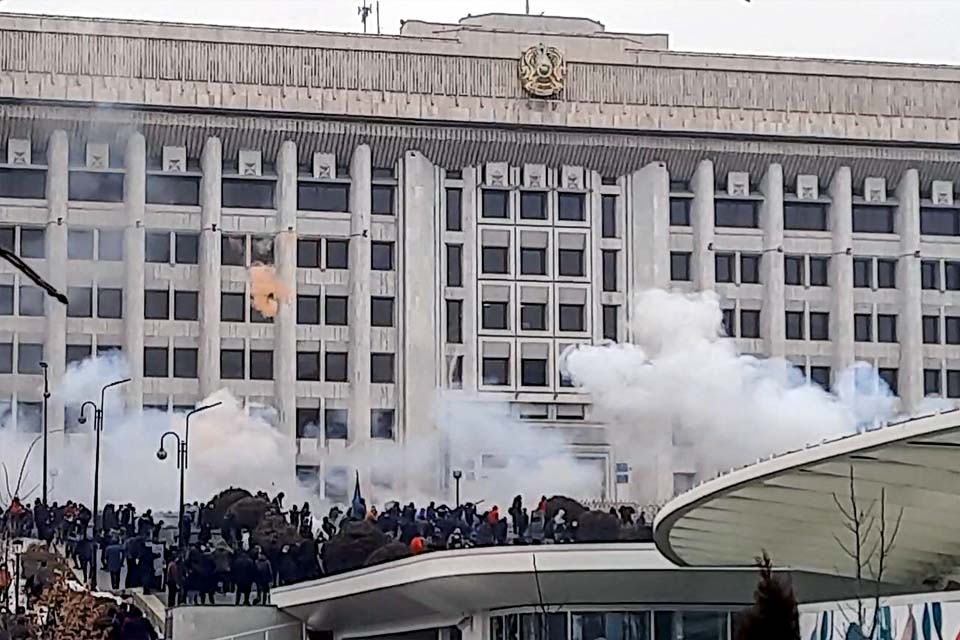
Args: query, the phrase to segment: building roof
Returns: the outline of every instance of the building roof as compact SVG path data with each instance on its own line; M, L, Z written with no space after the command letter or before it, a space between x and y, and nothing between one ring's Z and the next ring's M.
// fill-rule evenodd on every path
M851 468L859 510L879 523L879 496L885 492L888 540L902 511L901 527L886 561L885 580L902 584L935 583L955 573L960 555L960 539L956 536L960 519L960 471L957 464L960 447L960 411L953 411L911 420L782 455L734 471L696 487L671 501L657 515L654 534L657 547L669 558L681 565L718 566L745 564L765 549L778 564L821 572L853 576L855 564L839 544L851 549L855 540L837 502L850 512ZM868 549L876 545L879 534L875 533L865 542Z

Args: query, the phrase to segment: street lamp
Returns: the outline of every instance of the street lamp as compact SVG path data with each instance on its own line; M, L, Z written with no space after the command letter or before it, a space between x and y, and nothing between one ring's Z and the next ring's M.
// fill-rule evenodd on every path
M456 507L459 508L460 506L460 482L463 474L461 470L455 469L453 472L453 477L455 481L455 487Z
M177 447L177 467L180 471L179 486L179 513L178 520L179 542L181 549L185 548L189 540L189 531L184 532L185 486L185 473L188 463L188 449L190 417L195 414L219 406L223 402L218 402L199 407L187 413L185 423L185 433L183 439L173 430L163 433L160 440L160 447L156 454L158 459L162 461L166 459L168 454L163 445L164 441L168 436L172 436L176 441Z
M12 540L12 550L15 556L14 598L14 614L19 610L19 589L21 573L21 555L23 551L23 540L19 539Z
M42 480L42 501L45 507L48 505L48 401L50 396L48 380L48 363L41 361L39 364L43 372L44 389L43 394L43 450L42 471L43 475Z
M100 457L100 434L103 428L103 420L105 393L107 389L130 381L130 379L122 379L110 383L102 387L99 406L92 401L85 401L81 406L78 422L83 425L86 421L85 410L88 405L93 408L93 429L95 433L95 459L93 505L93 530L92 535L93 563L94 569L91 573L91 588L97 588L98 546L99 532L98 528L99 514L99 479ZM87 532L83 532L84 537Z

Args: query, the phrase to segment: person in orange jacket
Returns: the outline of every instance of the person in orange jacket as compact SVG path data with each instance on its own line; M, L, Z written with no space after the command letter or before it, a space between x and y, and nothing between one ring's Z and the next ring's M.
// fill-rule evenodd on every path
M414 537L411 541L409 546L411 551L414 555L418 555L424 552L425 548L425 541L423 537L418 535Z

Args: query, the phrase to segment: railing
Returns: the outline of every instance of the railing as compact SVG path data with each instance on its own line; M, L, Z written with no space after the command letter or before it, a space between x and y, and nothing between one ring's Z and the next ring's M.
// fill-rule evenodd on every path
M305 638L305 633L303 625L299 622L289 622L250 631L240 632L236 634L219 637L213 640L275 640L278 638L291 638L295 636L289 633L291 629L296 629L300 632L296 636L300 638ZM282 634L275 633L281 631L287 631L288 633Z

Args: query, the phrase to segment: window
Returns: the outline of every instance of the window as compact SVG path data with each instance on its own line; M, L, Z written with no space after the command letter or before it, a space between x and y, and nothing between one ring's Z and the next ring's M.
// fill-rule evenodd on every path
M165 347L144 347L144 370L143 375L146 377L169 377L168 360L168 349Z
M810 286L829 286L829 257L811 257L809 258L810 276Z
M320 295L297 295L297 324L314 325L320 324Z
M0 316L11 316L14 312L14 293L12 285L0 285ZM68 305L68 316L70 310ZM68 290L68 300L69 298L69 288Z
M538 303L521 303L521 329L531 331L542 331L546 330L546 304Z
M960 210L952 208L926 207L922 207L920 211L920 224L921 234L927 235L956 236L960 235Z
M868 258L853 258L854 284L854 288L872 288L872 259Z
M789 255L784 258L785 285L803 285L804 260L804 256L793 256Z
M558 216L559 220L572 221L581 221L585 220L585 199L583 193L574 193L560 192L558 195Z
M609 250L602 251L602 265L603 269L602 286L603 291L616 291L618 287L617 258L617 251Z
M327 182L312 182L300 181L298 185L298 209L304 211L343 212L349 212L349 197L350 187L349 183Z
M753 200L740 200L719 199L715 201L715 226L719 227L758 228L758 202Z
M92 260L94 256L94 238L92 230L68 229L68 259L73 260Z
M854 204L852 212L852 231L866 233L894 233L894 207L859 204Z
M735 279L735 255L731 253L717 253L715 256L715 267L716 271L715 280L719 283L732 283Z
M199 235L194 233L178 232L175 235L175 262L178 264L198 264L199 248Z
M68 287L67 292L68 301L67 312L67 316L76 318L85 317L92 317L92 287ZM21 308L23 302L22 291L21 287Z
M462 189L456 188L446 188L446 229L449 231L462 231Z
M825 341L829 340L829 313L825 312L811 312L809 313L810 333L810 340Z
M394 242L371 242L371 269L376 270L389 271L394 269Z
M228 208L249 208L270 209L274 208L274 192L276 184L274 179L251 178L222 178L222 207Z
M945 332L946 344L960 344L960 317L954 316L947 316L945 319Z
M760 338L760 310L740 310L740 337L745 338Z
M251 349L249 353L249 377L253 380L269 380L273 379L273 350L255 350Z
M877 259L877 284L878 288L896 288L896 260Z
M482 305L482 325L483 329L498 330L506 330L508 327L508 303L504 302L488 302L484 301Z
M492 189L484 189L482 192L482 216L488 218L509 218L509 191Z
M602 337L607 340L611 340L615 342L618 340L618 307L614 305L602 305L603 336Z
M0 343L0 373L9 374L13 372L13 348L11 343Z
M8 198L41 199L46 197L46 170L7 167L0 169L0 197Z
M446 300L446 342L453 344L458 344L462 343L462 325L463 303L461 300Z
M124 193L124 174L118 172L70 171L68 181L68 199L74 201L115 202L122 202Z
M923 369L924 393L925 396L938 396L942 393L941 388L941 371L938 369ZM960 378L959 376L957 382L960 382ZM958 387L958 391L960 391L960 387Z
M446 270L447 286L454 287L458 287L462 286L462 245L456 244L446 244Z
M395 186L391 185L375 184L371 186L371 213L381 215L391 215L395 214L394 201Z
M510 384L509 369L509 358L495 357L484 357L482 360L482 377L484 385L495 386L505 386Z
M558 272L560 276L576 277L580 277L584 275L584 259L583 250L575 249L559 249L558 254Z
M224 235L221 239L221 264L229 266L246 266L246 241L245 236L234 236Z
M321 240L316 238L299 238L297 242L297 264L298 268L321 268Z
M804 323L803 312L786 311L786 339L801 340L804 338Z
M331 382L347 382L348 353L344 352L326 352L324 358L324 368L326 381Z
M547 217L547 192L526 191L522 191L520 195L520 217L523 219L530 219L545 220Z
M45 229L41 228L34 228L22 227L20 231L20 258L42 259L45 258Z
M735 327L735 310L731 308L722 309L722 330L724 335L729 336L736 336Z
M854 319L854 337L856 342L872 342L872 316L869 314L855 314Z
M296 362L296 374L297 380L304 381L318 381L321 379L320 374L320 352L310 352L298 351Z
M24 316L39 317L44 315L44 292L37 286L20 286L19 315Z
M928 344L939 344L940 342L939 330L940 326L939 316L933 315L924 315L922 318L922 335L923 343Z
M143 317L149 320L167 320L170 316L170 292L165 289L147 289L143 294Z
M18 349L18 363L17 372L23 374L40 374L41 370L40 363L43 359L43 344L34 344L20 342Z
M274 245L272 236L255 236L251 238L251 263L273 264L274 260Z
M115 229L101 229L98 233L98 259L102 261L108 261L121 262L124 258L124 231Z
M877 342L890 343L897 341L897 335L896 326L897 316L888 314L877 314Z
M332 326L343 326L347 325L348 309L348 298L345 296L331 296L327 295L325 299L325 324Z
M371 409L371 438L380 439L394 439L395 411L392 409Z
M509 273L508 264L508 251L506 247L490 247L484 246L482 249L482 270L484 273L499 274L505 274Z
M791 230L800 230L827 231L827 208L826 204L816 203L784 202L784 229Z
M960 290L960 262L948 261L944 263L945 277L945 290Z
M151 174L146 176L146 202L150 204L199 206L200 178L195 176L160 175Z
M377 327L390 327L394 326L394 298L390 297L371 297L371 325Z
M522 275L546 275L546 250L542 248L532 248L522 247L520 254L520 270Z
M66 355L65 362L68 366L73 363L81 362L92 355L92 349L90 345L68 345L66 347Z
M98 288L97 295L97 314L98 318L118 319L122 317L122 290L118 288Z
M811 382L818 385L825 390L830 390L830 379L831 371L829 366L810 366L810 373L809 377Z
M947 370L947 396L951 398L956 398L960 397L960 370Z
M174 296L174 320L185 320L190 321L198 319L198 292L194 291L175 291Z
M149 263L170 263L170 236L169 232L147 232L145 235L145 260Z
M921 279L922 289L927 290L937 290L940 288L939 281L940 270L938 261L925 260L921 262Z
M691 252L671 252L670 257L670 262L671 280L676 281L691 281L690 269L691 257Z
M15 241L15 227L9 226L0 226L0 247L16 254Z
M395 378L395 361L394 354L390 353L371 353L371 383L393 383Z
M740 279L741 283L756 284L760 283L760 255L741 254L740 259Z
M173 376L176 378L196 378L198 374L198 350L195 348L174 348Z
M349 269L349 244L347 240L334 240L328 239L326 242L326 267L329 269Z
M559 331L584 331L584 305L574 304L559 304Z
M894 368L879 368L878 373L881 380L886 383L892 393L896 395L898 392L898 369ZM948 384L949 382L949 375L948 377Z
M692 200L688 198L670 198L670 226L690 227L691 223L691 212Z
M297 438L318 438L320 434L320 411L318 408L306 407L297 407L296 412Z
M521 358L521 385L531 387L542 387L547 386L547 361L544 359L535 359Z
M601 196L602 212L601 234L603 238L613 238L617 237L617 195L605 194Z
M223 292L221 295L221 321L242 322L245 320L245 312L247 305L245 293L233 293Z
M226 379L241 379L245 378L245 355L243 349L221 349L220 354L221 378Z
M341 439L346 440L348 436L348 409L325 409L324 414L324 434L326 439Z

